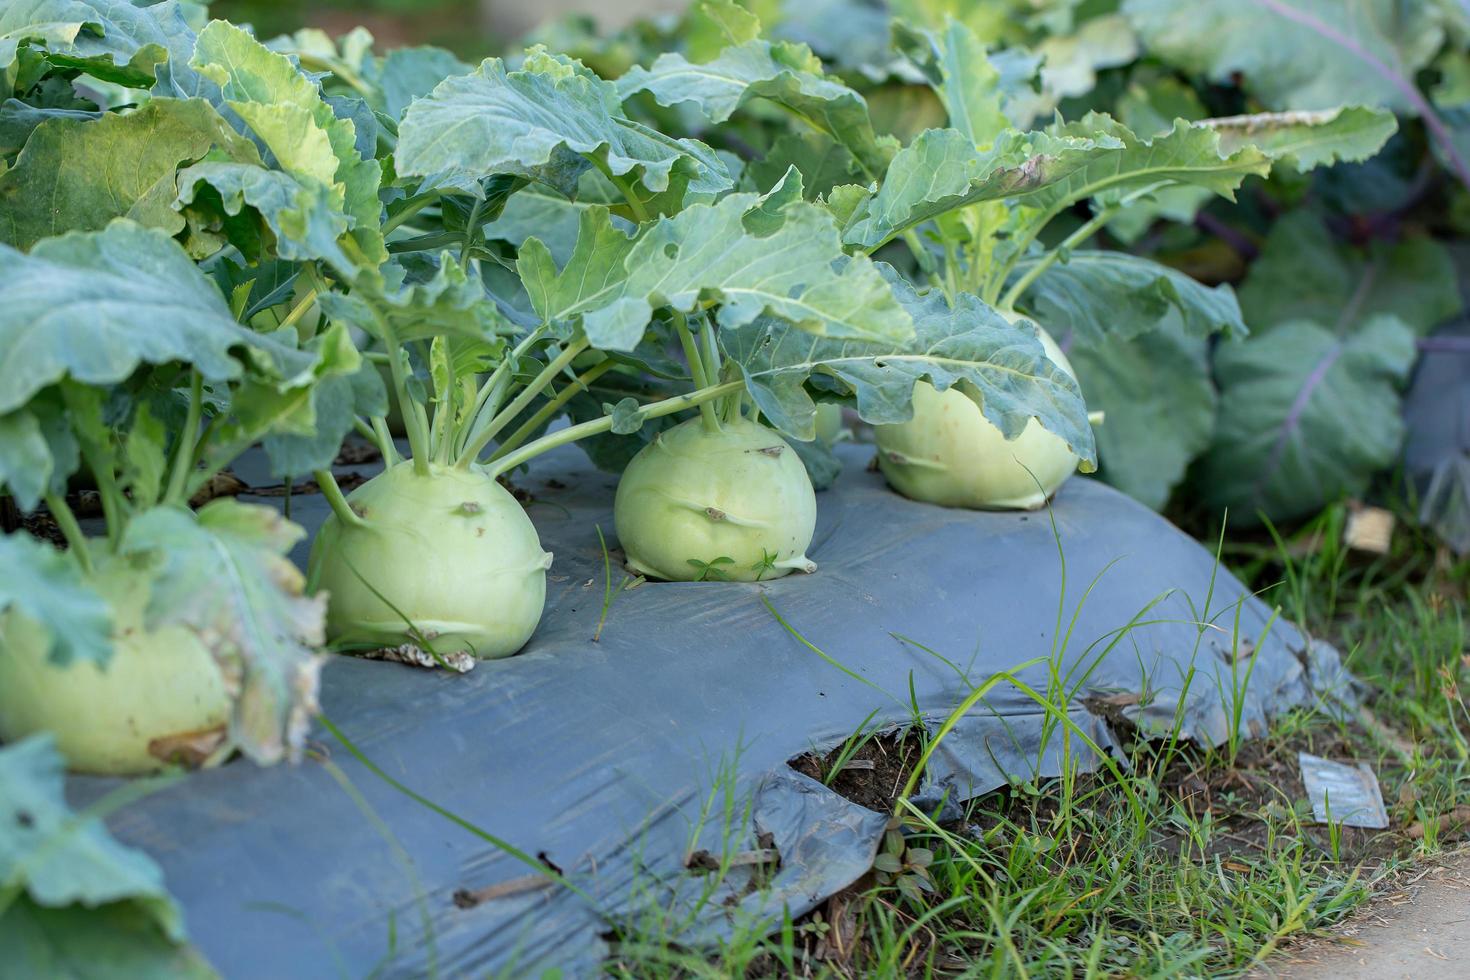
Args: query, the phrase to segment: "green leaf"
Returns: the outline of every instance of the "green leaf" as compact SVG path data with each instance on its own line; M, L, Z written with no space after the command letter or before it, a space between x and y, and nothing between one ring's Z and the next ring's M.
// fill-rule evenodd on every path
M270 507L217 498L194 513L165 507L146 511L129 523L120 546L121 553L147 561L153 575L146 623L150 629L179 624L194 631L216 659L236 696L230 727L231 739L245 754L263 765L300 755L310 716L316 709L317 674L322 663L317 651L324 641L325 595L303 597L303 577L284 556L306 532Z
M545 183L570 198L576 194L578 177L591 161L634 189L641 188L640 201L656 210L677 210L687 196L713 196L733 186L728 171L712 150L694 140L675 140L627 118L619 107L616 88L575 63L556 59L537 47L528 54L524 69L510 72L499 58L486 59L474 73L447 78L426 98L417 101L404 113L395 160L399 175L426 177L475 194L480 180L498 174L515 174Z
M1097 461L1086 409L1074 380L1047 358L1033 326L1022 320L1014 324L973 296L962 293L952 310L938 290L921 295L889 269L894 294L913 318L916 336L906 344L882 346L810 336L776 320L722 336L722 345L738 368L758 406L774 426L798 439L814 439L816 406L803 383L815 373L831 376L850 390L860 417L873 424L899 423L912 418L912 393L916 383L924 379L942 391L956 384L1009 439L1017 437L1032 418L1065 440L1089 470Z
M611 226L606 212L590 211L584 215L582 233L572 259L557 273L548 252L532 239L523 249L518 267L538 312L546 322L567 322L580 315L588 337L599 349L628 350L637 344L655 310L664 306L691 313L705 300L719 300L718 322L725 328L741 327L764 313L783 317L805 331L822 335L900 342L912 334L910 320L873 264L865 258L847 259L830 213L817 206L793 199L774 213L761 210L765 201L792 194L784 181L765 198L750 194L733 194L713 205L697 205L645 227L636 239L628 239ZM746 230L746 220L759 212L766 234L754 234ZM799 191L799 176L788 178Z
M326 185L351 222L350 237L365 264L377 267L387 256L379 228L382 210L377 196L382 174L378 161L361 156L356 147L356 130L351 120L338 118L317 87L286 56L270 51L241 29L222 21L213 21L199 34L191 64L199 73L220 86L222 99L267 147L281 168L297 176Z
M616 82L617 96L623 100L647 91L659 105L671 106L690 103L711 123L722 123L751 99L765 98L782 106L847 148L863 168L872 174L881 174L893 155L897 143L877 137L863 97L846 85L823 74L820 60L803 44L753 40L721 50L714 59L697 64L672 51L660 55L649 69L637 65Z
M318 297L322 308L332 319L364 330L381 340L388 341L386 326L394 343L401 344L446 335L483 339L510 332L511 326L485 298L484 289L478 280L469 278L461 265L447 253L442 255L432 278L408 284L394 291L383 291L374 283L364 281L350 294L331 292Z
M329 468L341 449L343 439L353 428L355 417L386 417L389 409L383 377L375 364L358 358L356 370L349 370L344 366L352 360L343 358L310 389L310 402L303 413L310 418L310 432L292 432L282 427L263 438L263 447L270 462L270 475L285 478Z
M951 19L942 33L915 31L899 20L893 25L895 43L919 68L944 105L950 127L962 133L977 145L988 144L1013 123L1006 111L1008 101L1028 90L1023 80L1015 77L1005 80L987 55L986 46L972 28L963 22Z
M979 150L968 136L954 129L928 130L896 155L878 191L856 210L844 234L846 242L871 250L909 228L954 209L983 201L1028 198L1096 161L1099 178L1106 161L1116 164L1123 145L1109 134L1099 140L1006 130L989 149Z
M60 67L79 69L105 81L145 87L153 82L156 64L168 58L173 36L185 29L178 3L137 4L114 0L18 0L0 7L0 72L7 68L14 56L14 42L28 40L40 44L48 53L48 61ZM7 56L6 41L12 42Z
M1100 478L1155 510L1164 508L1174 487L1182 481L1190 463L1209 447L1214 432L1218 397L1211 379L1208 342L1199 336L1186 336L1174 321L1154 330L1131 338L1109 337L1097 345L1074 345L1068 354L1090 409L1104 413L1104 422L1096 428Z
M37 418L29 410L21 409L0 416L0 492L9 492L21 510L27 512L34 510L42 497L50 490L53 462L51 451Z
M92 907L127 901L146 914L172 941L184 938L182 914L165 889L161 869L144 853L119 845L99 819L85 819L72 813L64 797L64 763L50 735L32 736L0 750L0 891L21 888L36 904L54 909L77 905Z
M547 247L556 263L565 264L570 258L577 244L582 214L590 209L603 209L602 205L586 200L569 200L544 185L532 184L512 195L499 216L483 228L486 241L506 241L518 250L529 238L534 237ZM631 224L614 216L612 223L624 230L625 236L633 231Z
M1124 0L1122 7L1152 55L1186 71L1202 75L1220 84L1232 84L1238 75L1244 88L1273 109L1328 109L1345 104L1361 104L1414 112L1418 102L1412 79L1440 49L1444 39L1443 16L1437 3L1403 3L1398 0L1361 0L1347 7L1339 0L1200 0L1183 5L1175 0Z
M9 571L0 582L0 612L15 609L45 629L50 638L49 659L59 667L77 660L90 660L104 665L112 653L112 613L105 600L85 584L75 561L65 554L23 532L0 535L0 566Z
M1427 237L1407 238L1398 243L1374 242L1366 253L1338 244L1319 216L1300 210L1278 220L1241 289L1240 300L1247 322L1259 332L1285 321L1305 319L1328 325L1340 332L1352 331L1378 314L1394 315L1421 334L1459 313L1464 306L1453 261L1443 247Z
M761 159L751 162L742 175L751 187L769 187L781 180L788 169L794 166L802 176L803 195L810 201L826 195L836 186L852 184L862 179L855 160L845 147L821 132L807 131L782 134Z
M8 412L26 403L37 391L68 376L85 384L110 385L126 379L141 363L189 362L210 381L239 377L243 366L230 354L234 348L249 350L252 367L269 367L286 377L310 364L308 358L237 325L216 288L167 234L120 218L100 232L73 233L42 241L27 256L0 244L0 348L8 352L0 361L0 412Z
M323 259L348 276L356 271L356 266L339 244L352 222L342 210L342 202L335 199L329 184L253 164L209 161L192 166L179 173L176 206L183 210L208 213L202 187L212 188L216 196L209 200L226 216L237 217L248 207L257 213L275 246L268 251L287 261ZM231 241L246 257L258 261L271 257L266 250L251 247L263 237L257 228L249 237L232 236Z
M1416 357L1413 329L1392 315L1376 315L1348 335L1307 320L1293 320L1216 351L1215 376L1222 393L1216 440L1200 465L1197 489L1209 507L1231 509L1233 523L1254 524L1262 512L1275 521L1309 514L1344 495L1363 493L1373 475L1396 460L1403 437L1399 392Z
M398 120L413 100L427 95L445 78L470 72L471 66L462 62L449 51L434 46L420 46L409 48L398 48L388 53L379 65L377 83L381 96L378 108L394 120Z
M95 909L76 908L47 909L22 896L0 918L0 948L6 949L6 967L20 971L16 976L85 978L89 980L132 980L141 976L161 980L207 980L218 976L194 948L172 944L146 914L131 904L114 904Z
M1304 171L1341 162L1359 162L1374 156L1397 130L1397 120L1390 111L1359 106L1345 106L1325 110L1264 113L1204 120L1204 124L1220 134L1219 152L1225 156L1245 147L1255 147L1277 161Z
M138 406L122 446L120 484L134 502L145 506L159 500L168 463L165 456L168 434L162 421L154 417L146 402Z
M1192 336L1201 337L1220 332L1242 337L1248 332L1233 290L1227 285L1207 288L1187 275L1146 258L1112 250L1078 250L1046 270L1027 290L1020 304L1058 337L1069 331L1081 345L1090 347L1128 338L1172 323ZM1029 257L1016 264L1016 275L1024 274L1040 257Z
M126 217L174 234L184 227L184 218L174 210L176 170L216 150L235 160L258 160L256 149L248 140L236 134L209 104L201 100L156 99L132 113L109 113L96 120L63 115L38 124L12 168L0 175L0 241L26 251L41 238L72 231L100 229L115 217Z

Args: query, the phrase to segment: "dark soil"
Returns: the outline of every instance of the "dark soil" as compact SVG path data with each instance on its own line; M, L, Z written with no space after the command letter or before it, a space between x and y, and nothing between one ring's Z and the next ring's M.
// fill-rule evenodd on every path
M922 753L923 745L918 733L910 729L873 736L843 762L845 743L822 756L807 752L789 761L791 767L804 775L826 784L840 796L877 812L892 813L900 793Z

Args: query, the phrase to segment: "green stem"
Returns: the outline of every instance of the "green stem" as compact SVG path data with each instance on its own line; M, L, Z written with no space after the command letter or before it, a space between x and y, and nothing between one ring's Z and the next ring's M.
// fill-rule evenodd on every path
M590 343L584 336L571 343L536 376L518 396L496 414L489 423L469 441L454 464L459 468L467 469L494 437L502 429L530 405L552 379L561 373L572 361L589 347Z
M386 346L393 356L389 363L394 389L406 430L415 472L421 475L428 475L430 463L427 419L422 406L409 397L403 362L403 353L390 326L382 318L378 318L378 325Z
M459 260L461 267L467 263L470 251L473 246L479 230L478 225L485 203L483 199L477 199L472 206L470 214L466 222L464 241L460 251Z
M487 471L494 478L512 470L540 454L589 436L611 431L614 417L609 415L550 433L497 460ZM653 403L641 410L640 415L645 420L664 416L698 406L743 389L744 381L731 381Z
M604 175L618 190L623 197L638 224L641 225L649 220L650 216L644 203L636 197L629 182L613 174L610 168L604 163L594 160L592 161Z
M723 365L717 342L714 325L711 317L707 314L702 317L702 339L706 378L708 382L713 383L720 378Z
M332 473L328 469L314 471L314 477L330 508L340 521L349 526L360 527L367 527L367 522L353 510L343 494Z
M194 467L194 453L202 416L202 402L203 376L198 370L192 370L190 396L185 423L179 434L174 460L163 502L171 504L181 502L189 473Z
M282 329L293 326L304 314L317 297L318 289L314 287L307 291L296 305L290 310L285 318L278 324L277 329Z
M707 387L711 381L706 372L704 361L683 312L674 309L673 314L673 322L689 367L696 390ZM702 423L706 431L716 433L720 431L720 422L712 404L701 403L700 408Z
M94 570L86 539L74 514L62 495L58 494L49 494L43 497L54 520L67 542L71 553L74 554L84 574L91 575Z
M439 200L440 192L430 192L408 202L395 214L387 219L382 226L381 232L385 237L391 232L406 222L425 208Z
M579 392L588 390L591 383L616 365L616 362L609 358L588 369L567 386L501 443L490 457L492 462L517 448L540 426L549 420L572 398Z
M1121 206L1103 208L1092 218L1077 229L1058 246L1049 251L1015 282L1005 294L1000 304L1002 309L1011 310L1032 284L1048 269L1074 248L1092 236L1117 214ZM1007 275L1014 269L1014 262L1008 264Z
M544 324L527 335L495 369L479 388L473 408L468 414L469 423L456 437L456 449L460 452L477 431L481 418L488 414L492 420L499 409L505 383L517 362L538 342L550 333L550 326Z
M382 455L385 469L390 468L402 461L387 425L386 419L375 416L372 420L372 430L381 455Z

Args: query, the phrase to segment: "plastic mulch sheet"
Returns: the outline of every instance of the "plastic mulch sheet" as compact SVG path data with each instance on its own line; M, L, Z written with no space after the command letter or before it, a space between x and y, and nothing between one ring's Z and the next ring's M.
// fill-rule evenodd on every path
M1040 657L1017 676L1067 714L1068 726L1011 683L1000 682L942 743L922 788L922 800L949 809L1008 781L1057 773L1067 750L1086 768L1115 743L1096 706L1109 703L1140 724L1210 742L1223 741L1233 718L1256 735L1272 714L1346 688L1337 655L1282 621L1215 563L1213 555L1157 515L1097 481L1072 479L1047 513L973 513L902 500L863 467L872 450L844 447L846 473L822 495L812 556L820 571L761 584L648 584L616 597L598 643L592 642L605 592L597 525L611 538L614 477L593 470L575 450L547 456L517 482L536 496L529 511L554 558L543 624L523 654L459 675L344 657L323 672L323 711L382 772L502 842L559 867L571 887L548 884L504 849L387 785L322 729L312 736L361 798L357 800L321 761L264 769L240 762L196 774L111 817L113 832L161 862L199 948L228 977L265 977L527 973L558 964L574 976L593 972L614 926L661 908L670 942L707 943L741 923L802 914L866 872L887 820L789 768L788 759L850 737L868 715L883 726L937 725L983 681ZM690 853L762 849L780 857L758 877L738 869L721 880L685 865ZM292 516L313 529L327 513L320 496L295 496ZM112 782L74 777L71 796L90 800Z

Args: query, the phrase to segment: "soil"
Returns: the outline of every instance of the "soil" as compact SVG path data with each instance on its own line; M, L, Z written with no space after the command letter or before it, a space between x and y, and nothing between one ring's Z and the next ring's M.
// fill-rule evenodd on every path
M881 734L868 739L844 764L841 759L843 745L822 756L807 752L789 761L789 765L797 771L820 782L826 782L836 766L843 764L829 783L830 788L840 796L877 812L892 813L899 794L923 751L918 734L906 731Z

